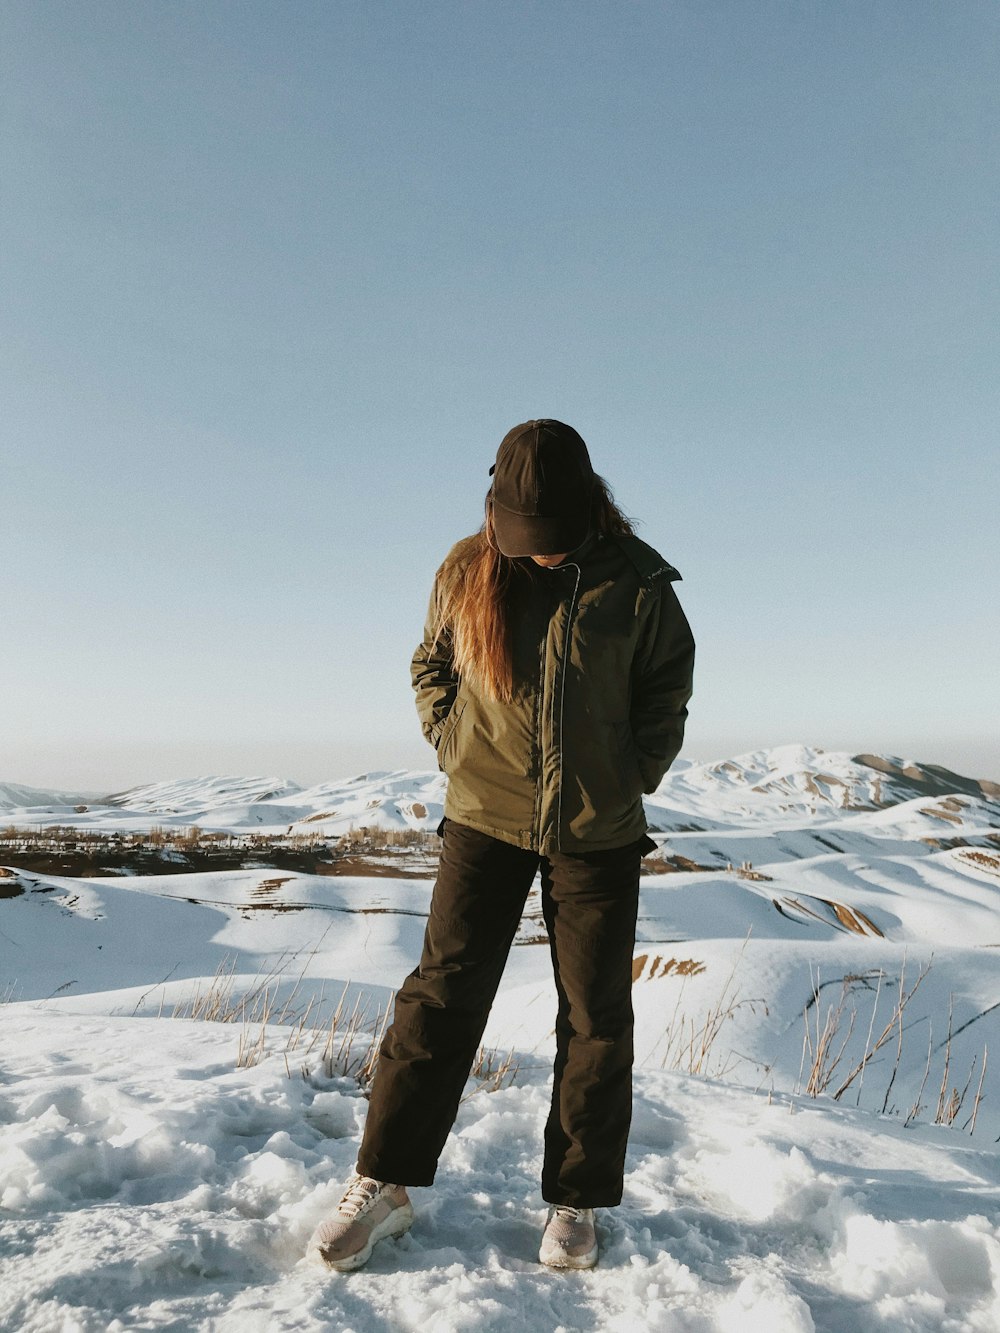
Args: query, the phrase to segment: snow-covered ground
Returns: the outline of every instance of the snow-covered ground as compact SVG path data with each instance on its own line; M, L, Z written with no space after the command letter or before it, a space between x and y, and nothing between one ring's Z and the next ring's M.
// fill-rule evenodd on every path
M659 853L705 869L644 875L634 969L637 1057L634 1117L623 1206L600 1213L601 1265L592 1273L555 1274L539 1267L541 1130L547 1108L554 995L535 886L484 1041L518 1060L515 1082L491 1092L472 1078L434 1188L413 1191L418 1218L408 1237L379 1246L368 1268L347 1276L316 1269L302 1257L305 1241L353 1166L367 1103L355 1079L330 1071L277 1014L327 1016L345 990L369 1029L418 954L432 884L422 879L315 876L268 869L91 879L65 878L12 869L0 879L0 1330L46 1333L141 1330L271 1330L658 1329L702 1333L973 1333L1000 1328L1000 812L993 787L878 755L872 764L791 746L714 765L683 765L647 806L673 810ZM433 825L443 794L441 775L377 774L311 789L253 779L198 780L78 812L79 800L6 809L12 824L129 819L210 826L210 815L278 805L297 820L343 808L345 793L386 820ZM219 975L231 1005L256 993L257 1010L228 1024L175 1017ZM807 1095L812 1053L840 1010L821 1096ZM951 1124L934 1124L936 1109L962 1094ZM263 1059L241 1068L237 1053L262 1041ZM262 1030L258 1016L265 992L273 1021ZM865 1052L887 1028L889 1037L861 1068ZM969 845L939 845L941 827ZM893 1008L917 982L898 1022Z
M20 1007L4 1015L0 1094L0 1245L3 1255L0 1320L23 1333L122 1333L126 1330L434 1330L672 1330L708 1333L904 1330L993 1332L1000 1323L1000 1158L995 1148L943 1128L903 1127L853 1108L752 1091L679 1073L638 1073L624 1204L600 1215L602 1262L592 1273L555 1274L540 1267L535 1256L545 1209L536 1189L547 1094L545 1073L528 1070L513 1087L465 1100L433 1188L412 1191L418 1219L408 1236L379 1246L366 1270L346 1276L317 1270L301 1257L312 1227L334 1204L357 1149L366 1103L351 1079L288 1075L278 1059L237 1070L232 1032L218 1025L165 1019L95 1018Z

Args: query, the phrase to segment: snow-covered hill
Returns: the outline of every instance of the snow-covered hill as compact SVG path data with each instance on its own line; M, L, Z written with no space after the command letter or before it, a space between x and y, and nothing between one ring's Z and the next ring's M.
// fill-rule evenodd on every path
M71 807L78 804L109 799L96 792L85 793L37 788L21 784L0 782L0 810L42 807L53 805L61 807Z
M284 779L270 778L202 777L193 779L160 782L136 787L107 797L102 804L122 809L157 814L177 814L194 817L202 812L235 806L240 807L259 802L280 800L300 793L302 789L296 784Z
M772 825L791 825L804 822L853 824L853 816L920 800L927 808L955 796L977 808L988 808L994 818L1000 818L1000 784L967 777L936 767L884 755L850 755L796 744L769 748L710 763L690 764L670 772L647 806L654 821L660 811L664 827L677 828L680 817L709 829L731 821L744 827L749 821Z
M55 824L107 832L138 832L155 827L185 829L195 825L209 832L282 834L308 832L335 837L352 828L369 826L386 829L424 828L433 830L441 820L446 782L444 774L399 770L373 772L304 789L291 782L276 778L206 777L153 784L87 803L46 801L28 805L2 807L3 822L18 827L43 827Z
M788 744L709 763L679 762L645 804L651 826L660 832L711 831L760 825L768 829L823 826L876 833L890 825L890 837L933 837L1000 824L1000 784L891 756L847 754ZM0 808L7 823L30 828L56 823L96 830L138 830L156 825L178 828L195 824L208 831L285 833L305 830L333 836L362 825L396 829L437 827L442 811L447 779L440 772L377 771L303 788L291 781L272 777L204 777L151 784L87 802L57 793L33 793L42 799L16 799L28 788L0 787Z

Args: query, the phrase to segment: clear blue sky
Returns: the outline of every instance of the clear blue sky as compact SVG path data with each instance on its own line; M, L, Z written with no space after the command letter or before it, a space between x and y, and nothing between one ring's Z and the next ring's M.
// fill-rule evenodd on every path
M687 755L704 759L786 741L888 751L1000 778L997 506L1000 339L1000 11L995 3L505 0L505 4L248 0L126 3L5 0L2 7L3 519L0 780L100 788L205 772L277 773L305 783L378 766L434 766L413 713L408 671L434 569L450 542L478 527L494 449L511 424L539 415L575 424L642 535L683 571L679 591L700 645Z

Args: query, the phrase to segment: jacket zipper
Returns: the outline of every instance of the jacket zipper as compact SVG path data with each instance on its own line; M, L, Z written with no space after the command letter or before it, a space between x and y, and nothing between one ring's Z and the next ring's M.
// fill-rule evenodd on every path
M556 812L555 833L556 850L561 850L561 821L563 778L563 721L566 671L570 652L573 619L582 571L580 566L573 562L568 562L550 568L561 569L572 567L576 569L576 578L568 609L562 661L559 695L559 722L557 740L560 763L558 779L558 792ZM552 731L555 736L555 696L550 711ZM541 843L541 802L539 808L539 824L535 841ZM543 752L540 778L543 783L545 769Z

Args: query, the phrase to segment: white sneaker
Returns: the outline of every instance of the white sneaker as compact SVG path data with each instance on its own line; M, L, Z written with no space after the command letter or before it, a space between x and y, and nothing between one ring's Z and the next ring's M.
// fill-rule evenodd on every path
M309 1241L308 1252L328 1267L340 1271L350 1271L361 1267L369 1260L374 1244L386 1237L403 1235L411 1226L414 1214L404 1186L382 1182L355 1174L348 1181L346 1190L334 1214L319 1224Z
M593 1209L558 1205L550 1209L539 1252L540 1262L554 1268L588 1269L595 1266L598 1258L598 1248L595 1229Z

